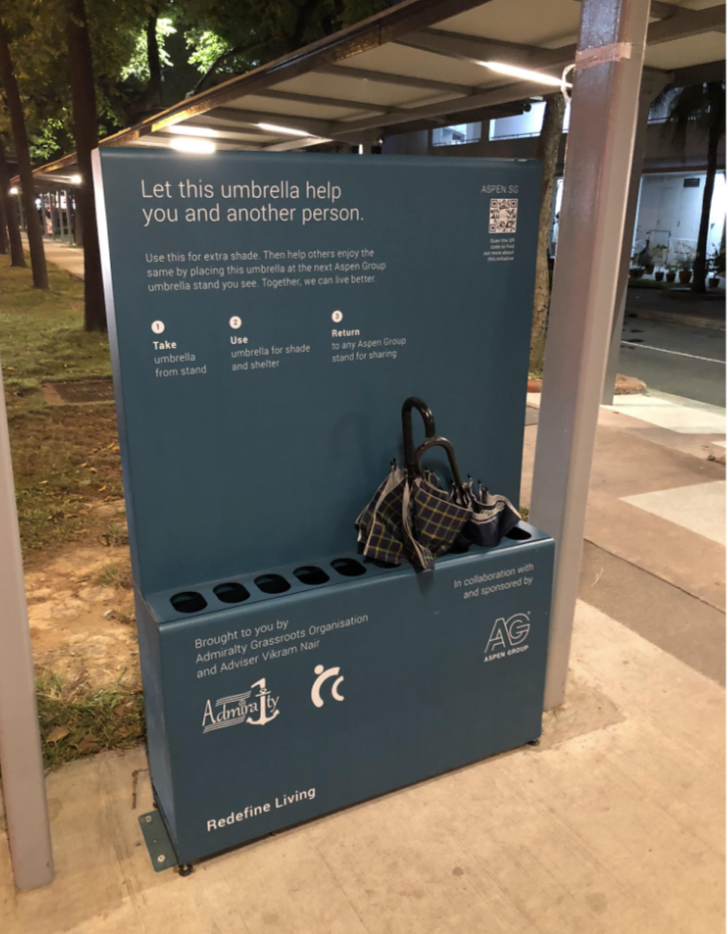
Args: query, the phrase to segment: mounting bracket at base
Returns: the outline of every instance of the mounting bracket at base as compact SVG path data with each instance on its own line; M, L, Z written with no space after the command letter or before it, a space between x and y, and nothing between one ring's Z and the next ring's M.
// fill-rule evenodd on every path
M139 822L155 873L160 872L178 865L178 860L161 815L157 809L139 816Z

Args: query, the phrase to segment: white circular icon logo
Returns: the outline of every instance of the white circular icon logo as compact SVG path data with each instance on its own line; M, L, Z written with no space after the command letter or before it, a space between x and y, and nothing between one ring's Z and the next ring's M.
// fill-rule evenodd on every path
M339 310L337 310L332 313L332 319L335 323L339 323L343 318L343 313Z
M229 321L229 324L232 329L239 329L242 324L241 318L237 316L232 316Z
M152 323L151 327L152 331L156 334L161 334L166 329L164 324L161 320L157 320Z

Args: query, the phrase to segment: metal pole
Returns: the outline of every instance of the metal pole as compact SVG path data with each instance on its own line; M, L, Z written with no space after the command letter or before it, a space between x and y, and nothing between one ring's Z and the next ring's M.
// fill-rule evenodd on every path
M35 689L35 683L17 516L4 394L0 374L0 592L3 596L3 607L0 616L0 766L11 861L16 886L22 890L37 888L52 881L54 873Z
M544 707L548 710L563 703L574 614L576 603L591 464L617 285L650 0L583 0L560 221L545 361L531 505L532 522L554 536L557 548Z
M49 197L51 212L51 237L54 242L57 238L57 227L60 232L59 203L58 193L54 191L49 192Z
M15 197L17 211L20 225L21 229L25 232L27 228L24 211L22 205L22 199L19 192Z
M639 199L640 188L649 121L650 106L657 95L670 81L673 75L645 67L640 90L639 107L627 203L615 309L602 398L603 404L611 405L613 401L615 383L617 375L622 332L629 284L629 271Z

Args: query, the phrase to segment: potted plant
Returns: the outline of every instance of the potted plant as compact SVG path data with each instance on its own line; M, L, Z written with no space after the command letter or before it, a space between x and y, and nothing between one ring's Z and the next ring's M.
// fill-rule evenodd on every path
M645 267L639 264L639 255L636 253L631 256L630 277L636 279L640 278L644 275Z
M666 281L669 283L674 283L676 278L677 270L677 266L669 262L666 266Z
M652 256L657 266L664 267L669 248L667 244L656 244L652 251ZM655 280L660 283L663 279L665 274L664 268L657 268L655 272Z
M691 251L688 251L681 254L678 259L679 277L680 284L689 284L692 277L693 266L695 258L695 254Z
M720 281L720 277L725 275L725 254L720 248L715 247L707 261L707 267L710 274L708 281L709 288L717 288Z

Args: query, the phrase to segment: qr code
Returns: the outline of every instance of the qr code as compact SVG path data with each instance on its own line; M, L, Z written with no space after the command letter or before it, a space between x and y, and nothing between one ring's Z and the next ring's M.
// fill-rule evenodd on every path
M490 199L490 214L489 233L494 234L511 234L516 232L518 204L518 199Z

